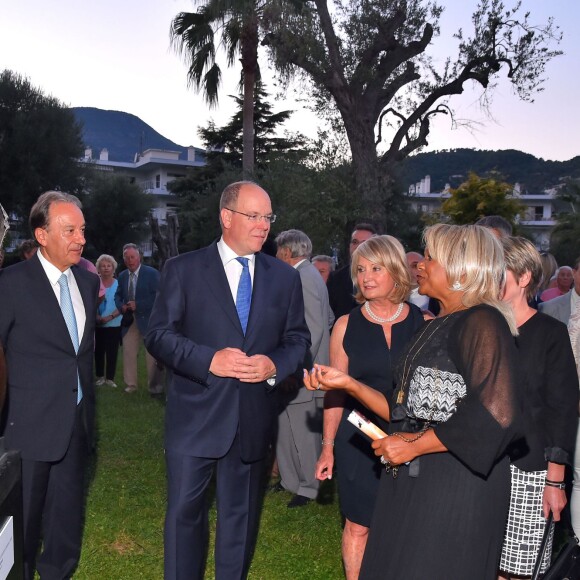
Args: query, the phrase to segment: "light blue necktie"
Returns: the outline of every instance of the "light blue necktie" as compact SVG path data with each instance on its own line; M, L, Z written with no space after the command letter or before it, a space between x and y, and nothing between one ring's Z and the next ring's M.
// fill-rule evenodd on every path
M78 330L72 301L68 284L68 279L65 273L57 280L60 287L60 307L72 341L75 351L78 352L79 346ZM83 396L80 381L77 370L78 386L77 405L81 401Z
M246 333L247 326L251 303L251 297L252 289L251 278L248 265L248 258L242 257L237 257L236 260L241 264L243 268L238 287L236 301L236 307L240 321L244 334Z

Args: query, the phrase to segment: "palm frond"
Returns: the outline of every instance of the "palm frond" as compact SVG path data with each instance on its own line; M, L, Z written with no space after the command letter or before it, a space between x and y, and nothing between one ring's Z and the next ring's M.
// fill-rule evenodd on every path
M232 66L234 64L240 48L241 43L242 27L241 19L232 17L225 25L222 32L222 39L226 53L228 66Z
M221 82L221 69L215 62L212 67L207 71L204 77L203 87L204 89L204 95L207 102L212 106L218 104L218 93Z

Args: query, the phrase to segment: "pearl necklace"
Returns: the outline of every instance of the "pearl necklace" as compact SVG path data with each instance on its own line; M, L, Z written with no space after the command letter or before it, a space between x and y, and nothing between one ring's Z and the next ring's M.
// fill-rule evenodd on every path
M371 309L370 305L367 300L364 305L365 310L370 317L375 321L381 324L391 322L397 319L400 315L402 311L404 306L403 302L400 303L395 313L390 317L386 318L382 318L373 313Z

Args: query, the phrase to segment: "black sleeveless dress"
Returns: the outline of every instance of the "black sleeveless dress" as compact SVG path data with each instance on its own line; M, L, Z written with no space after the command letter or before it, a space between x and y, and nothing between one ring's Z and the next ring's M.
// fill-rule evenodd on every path
M385 423L352 397L347 397L342 417L335 438L335 455L340 507L344 516L352 522L368 527L370 526L381 470L381 465L371 447L371 441L346 419L354 408L385 431L387 427ZM367 320L358 306L350 314L343 342L343 346L349 360L348 374L365 384L381 392L390 400L394 387L392 370L395 362L417 329L424 324L422 313L415 305L409 303L410 311L404 320L392 326L391 349L388 348L382 326Z

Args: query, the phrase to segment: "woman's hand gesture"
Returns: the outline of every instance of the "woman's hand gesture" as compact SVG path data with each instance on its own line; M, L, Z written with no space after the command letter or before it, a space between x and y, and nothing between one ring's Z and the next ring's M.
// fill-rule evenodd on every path
M335 368L328 366L315 364L311 372L304 368L304 384L308 390L347 390L352 386L353 380L349 375Z

